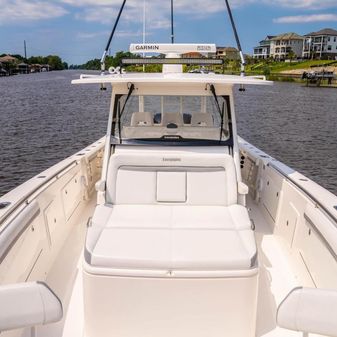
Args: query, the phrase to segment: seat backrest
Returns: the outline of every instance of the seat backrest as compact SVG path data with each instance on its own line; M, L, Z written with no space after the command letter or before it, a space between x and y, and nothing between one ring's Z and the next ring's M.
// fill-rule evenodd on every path
M177 112L164 112L162 116L162 124L163 126L167 126L169 124L175 124L178 126L183 126L184 124L183 120L183 116L181 113Z
M141 126L152 126L153 124L153 120L151 112L146 112L135 112L132 114L131 121L131 125L132 127Z
M220 205L227 206L237 203L237 180L234 162L232 157L226 154L216 155L204 153L202 155L192 154L185 155L165 154L149 152L150 153L115 154L111 156L109 164L106 188L106 203L111 204L154 204L173 203L187 205Z
M191 118L191 125L194 126L199 126L212 127L214 124L212 115L208 113L202 113L198 112L200 113L192 113Z

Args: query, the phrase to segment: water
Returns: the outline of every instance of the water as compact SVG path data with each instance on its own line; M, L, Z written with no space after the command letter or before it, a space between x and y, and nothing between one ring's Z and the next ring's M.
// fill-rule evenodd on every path
M241 136L254 145L284 163L302 173L337 195L337 89L329 88L308 88L299 84L278 82L269 87L250 87L243 95L236 90L236 107L239 121L238 126L238 131Z
M79 73L74 71L65 71L18 76L7 78L0 78L0 142L1 146L0 159L0 196L52 165L80 150L104 135L107 123L110 93L100 91L98 85L71 85L69 81L79 77ZM337 89L306 88L296 84L277 83L272 87L249 87L243 95L236 90L236 106L239 122L238 126L240 135L253 144L288 165L298 170L336 194L337 194L337 113L336 109L337 99Z

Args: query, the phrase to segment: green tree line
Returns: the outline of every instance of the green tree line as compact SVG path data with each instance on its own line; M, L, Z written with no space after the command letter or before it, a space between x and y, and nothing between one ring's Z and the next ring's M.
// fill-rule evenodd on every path
M36 64L40 64L44 65L48 64L53 70L61 70L68 69L68 64L62 60L59 56L55 55L41 56L33 56L27 59L26 59L22 56L18 54L15 54L10 56L17 58L20 64L22 62L29 64L29 65ZM8 54L2 54L0 57L6 56Z
M121 65L121 60L124 58L136 58L141 56L128 52L120 51L115 54L115 56L107 56L106 61L106 69L109 69L109 67L117 67ZM84 64L80 65L72 65L68 68L72 69L76 69L95 70L101 70L101 66L100 59L94 59L90 60Z

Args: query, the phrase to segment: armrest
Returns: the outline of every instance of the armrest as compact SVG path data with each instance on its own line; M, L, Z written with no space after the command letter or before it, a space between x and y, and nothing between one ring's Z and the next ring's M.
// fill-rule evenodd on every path
M96 182L95 187L96 191L99 192L105 192L106 186L106 181L104 180L100 180Z
M238 182L238 193L242 195L247 195L249 193L249 189L247 185L246 184L242 182Z
M33 282L31 283L22 283L4 286L0 286L0 331L4 331L47 324L57 322L61 320L63 316L62 304L58 297L54 294L48 286L40 282Z
M277 315L277 323L280 327L285 328L290 330L329 336L333 337L337 337L337 322L336 318L337 308L337 291L330 290L303 288L295 288L290 293L283 301L278 308Z

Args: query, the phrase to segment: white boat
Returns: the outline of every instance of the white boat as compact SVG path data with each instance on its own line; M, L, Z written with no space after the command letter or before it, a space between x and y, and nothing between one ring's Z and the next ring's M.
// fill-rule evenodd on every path
M337 336L337 197L319 185L241 139L237 133L233 94L236 85L273 85L262 77L253 77L182 73L183 59L178 59L178 53L214 50L215 45L132 45L131 50L154 51L167 54L161 74L129 74L110 69L111 74L83 75L74 84L112 85L111 105L106 136L86 148L29 180L0 199L0 336L105 337L187 337L238 337Z

